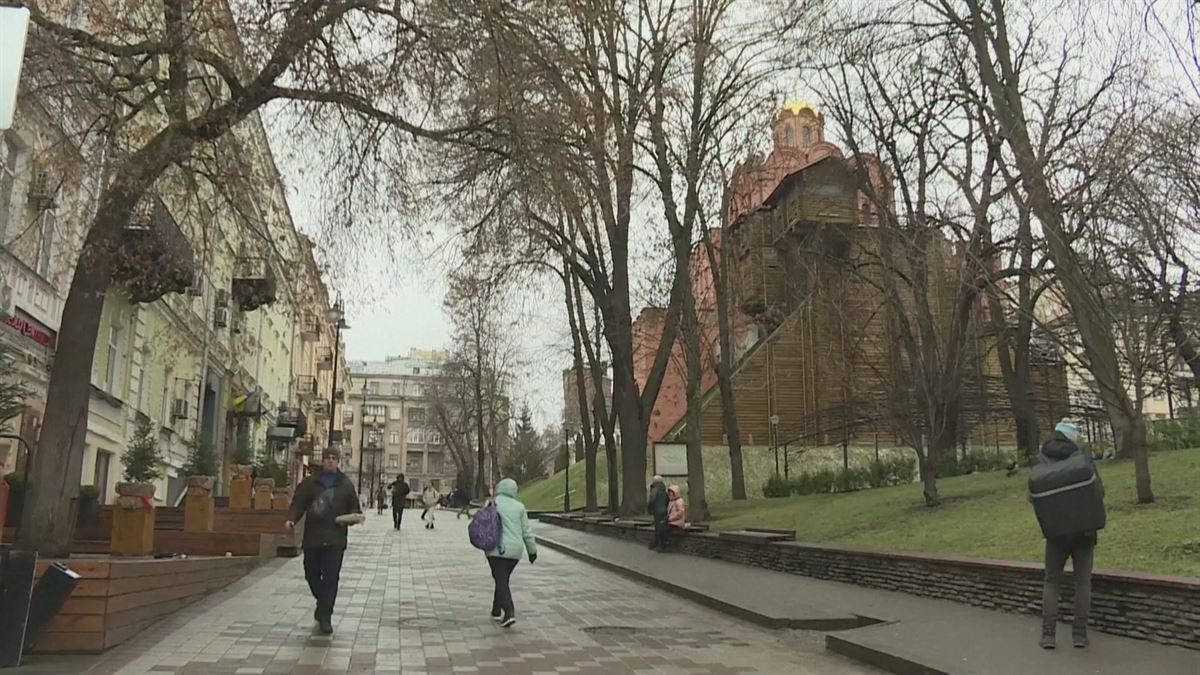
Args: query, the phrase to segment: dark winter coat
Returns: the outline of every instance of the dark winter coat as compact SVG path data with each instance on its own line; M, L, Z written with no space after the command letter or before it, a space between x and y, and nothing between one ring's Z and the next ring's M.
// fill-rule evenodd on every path
M404 481L395 481L390 485L391 493L392 507L402 509L406 507L406 501L411 489L408 483Z
M338 516L354 513L361 513L359 498L353 485L343 472L337 471L332 486L327 488L321 481L321 473L314 474L298 484L290 509L290 521L296 522L305 517L302 547L308 549L329 546L346 547L348 527L334 522Z
M1075 442L1060 432L1054 431L1049 439L1042 445L1039 456L1039 461L1043 463L1051 463L1065 460L1077 453L1082 453L1095 474L1100 487L1101 495L1104 495L1104 487L1099 473L1096 469L1094 461L1090 454L1081 450ZM1097 539L1097 535L1094 531L1073 538L1080 538L1093 542Z
M669 502L666 488L664 484L660 482L652 483L649 498L649 505L650 511L656 521L665 522L667 518Z

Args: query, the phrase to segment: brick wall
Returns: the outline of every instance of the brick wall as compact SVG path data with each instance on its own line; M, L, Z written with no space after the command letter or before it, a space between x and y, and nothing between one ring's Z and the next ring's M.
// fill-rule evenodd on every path
M842 548L797 542L750 543L729 541L713 533L691 533L677 539L680 552L817 578L909 593L1017 613L1040 614L1042 582L1041 564ZM1093 573L1093 603L1090 625L1103 632L1200 650L1200 580L1145 574L1101 572ZM543 522L613 537L649 542L653 534L647 529L624 524L586 522L545 514L540 517ZM1062 617L1069 619L1073 586L1069 572L1063 588Z

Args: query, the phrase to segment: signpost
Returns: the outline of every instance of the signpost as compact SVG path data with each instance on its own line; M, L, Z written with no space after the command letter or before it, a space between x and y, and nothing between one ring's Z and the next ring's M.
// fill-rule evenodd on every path
M688 474L687 449L686 444L661 443L654 443L653 450L654 465L653 470L655 474L667 477L673 476L685 478Z
M0 131L10 128L13 122L16 100L24 54L30 14L28 8L16 6L5 6L0 3Z

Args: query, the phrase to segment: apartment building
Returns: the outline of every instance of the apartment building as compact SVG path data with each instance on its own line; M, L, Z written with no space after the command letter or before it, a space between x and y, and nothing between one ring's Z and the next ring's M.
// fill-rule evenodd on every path
M390 357L383 361L351 361L348 366L355 388L347 390L347 404L342 416L344 439L343 469L363 492L369 493L390 482L402 472L415 492L430 484L443 491L453 488L457 467L433 419L434 414L430 392L448 362L448 353L413 349L408 356Z

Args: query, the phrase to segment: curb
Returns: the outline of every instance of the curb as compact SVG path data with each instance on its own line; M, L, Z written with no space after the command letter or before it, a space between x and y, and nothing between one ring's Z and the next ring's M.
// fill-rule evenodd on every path
M791 619L763 614L739 605L726 602L705 594L617 564L567 545L546 538L540 535L534 535L538 544L605 569L667 591L713 609L771 629L795 629L817 631L836 631L853 629L881 623L878 619L861 616L821 619Z
M825 639L825 647L830 651L858 662L898 675L952 675L950 673L904 657L861 644L834 634L826 634Z

